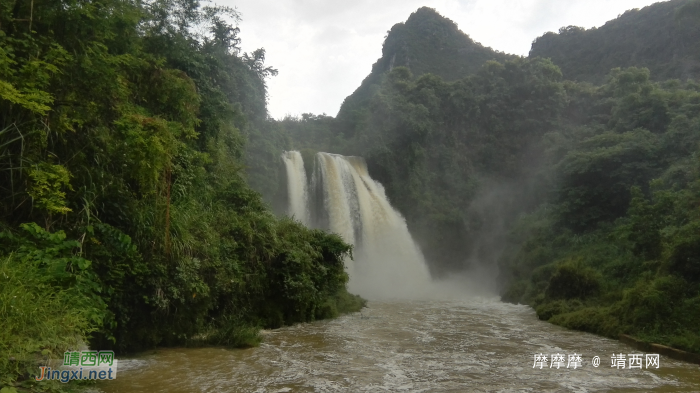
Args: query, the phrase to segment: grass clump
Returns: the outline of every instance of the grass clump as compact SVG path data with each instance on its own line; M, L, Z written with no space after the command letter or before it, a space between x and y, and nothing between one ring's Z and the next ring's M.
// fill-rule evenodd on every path
M35 382L31 377L40 371L38 367L50 359L62 358L64 351L78 348L84 345L89 334L97 329L90 313L98 307L86 308L84 296L76 287L64 288L47 281L45 269L24 259L11 255L0 258L0 385L9 387L38 388L44 389L55 388L58 382L54 381Z
M570 312L565 312L552 316L549 320L551 323L571 329L579 330L599 334L613 338L617 338L621 329L619 321L614 315L609 307L586 307L584 308Z

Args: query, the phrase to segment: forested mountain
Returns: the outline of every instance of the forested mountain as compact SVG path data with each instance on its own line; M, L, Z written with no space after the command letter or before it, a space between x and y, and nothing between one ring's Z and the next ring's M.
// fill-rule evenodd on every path
M382 56L372 67L372 71L363 81L356 91L345 99L337 117L345 134L352 135L357 117L369 105L369 100L381 82L382 75L395 67L404 66L417 76L429 73L437 75L448 81L453 81L474 73L488 60L504 61L516 57L491 49L473 41L468 35L461 31L453 21L439 14L433 8L423 7L410 15L405 23L397 23L388 32L382 48Z
M586 29L574 26L562 27L558 33L548 32L534 41L529 56L549 58L560 67L565 78L572 80L599 84L604 82L611 68L636 66L649 68L653 79L657 80L678 79L682 81L700 78L700 1L673 0L658 3L639 9L630 10L599 28Z
M60 381L32 381L39 365L89 343L94 350L114 348L120 353L162 345L252 345L259 341L258 329L337 315L339 311L360 309L363 301L347 294L343 259L351 250L338 236L309 229L289 219L277 219L244 180L244 145L261 157L273 150L272 164L278 154L269 141L275 139L275 125L267 121L265 79L277 71L264 64L264 50L241 53L236 11L225 7L204 6L195 1L120 1L82 2L43 0L0 2L0 385L11 390L57 391Z
M0 384L43 391L57 387L31 381L37 362L88 343L97 348L129 351L161 345L251 345L258 341L257 329L333 316L362 306L362 300L347 293L343 260L352 250L339 236L308 228L288 218L275 218L253 186L273 201L284 183L279 168L281 150L297 147L307 159L318 150L365 156L371 175L382 183L391 202L403 215L437 278L477 266L498 273L504 300L531 304L543 320L614 337L622 333L700 353L700 96L697 71L700 0L673 1L630 12L596 30L567 29L538 38L530 58L510 56L482 47L433 10L423 7L388 33L381 58L360 88L344 102L337 118L308 114L275 122L266 115L266 80L277 71L265 64L265 52L241 53L236 10L186 0L73 2L64 0L0 1Z
M597 86L572 80L551 60L535 56L483 63L476 72L452 81L431 73L414 75L409 67L380 68L394 57L384 56L372 71L385 71L367 77L373 87L347 98L337 118L309 115L279 122L289 135L293 146L309 153L320 149L366 157L370 173L384 185L389 199L402 213L437 277L478 267L498 273L504 300L531 304L542 319L568 327L616 337L622 333L700 353L700 312L700 150L700 87L692 70L691 46L699 42L678 41L677 30L686 35L698 31L697 0L657 4L642 11L632 11L603 28L588 32L564 29L582 37L594 36L611 45L594 47L601 56L570 63L584 75L601 75ZM651 53L642 42L647 33L637 29L649 29L654 36L650 47L691 48L675 57L653 56L638 68L631 53ZM584 41L559 47L563 57L591 47ZM604 58L625 58L627 68L607 68ZM661 24L653 15L671 18L673 26ZM396 45L387 37L386 48ZM627 26L619 21L637 21Z

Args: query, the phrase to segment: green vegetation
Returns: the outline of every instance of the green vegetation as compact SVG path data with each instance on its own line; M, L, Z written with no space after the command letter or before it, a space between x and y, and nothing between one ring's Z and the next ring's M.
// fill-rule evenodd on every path
M236 11L187 0L72 2L45 0L38 2L0 0L0 385L41 390L57 387L29 379L41 361L82 345L125 352L163 345L209 345L250 346L259 342L258 329L329 317L361 308L364 300L347 293L343 261L352 251L338 236L306 228L296 221L275 218L257 190L277 209L281 206L280 150L298 148L307 162L317 150L365 156L372 175L384 184L389 199L402 212L437 276L478 264L500 270L503 299L533 305L540 318L560 325L615 337L621 333L700 353L700 115L700 84L688 79L697 77L698 0L672 1L628 13L598 30L567 29L538 38L530 58L507 56L474 43L450 21L423 7L388 33L383 56L357 91L346 100L337 118L307 114L276 121L267 118L265 81L277 71L265 64L265 52L240 53Z
M533 305L541 319L567 327L617 337L620 333L694 352L700 352L700 209L700 84L687 78L697 74L676 73L661 51L648 50L656 55L641 64L650 67L606 68L601 85L566 80L586 73L565 68L564 75L554 61L537 57L484 63L478 71L453 81L439 76L442 64L427 50L415 53L416 63L425 65L418 76L412 73L413 66L373 70L372 87L361 100L349 96L336 119L310 115L281 122L294 147L365 156L372 176L382 182L391 201L404 215L412 232L437 276L477 265L499 271L503 299ZM648 47L681 45L657 31L669 13L683 34L697 32L700 24L695 16L696 1L671 1L628 13L594 32L580 32L630 49L647 43L646 35L655 34ZM559 47L565 56L590 46L608 58L624 58L634 66L636 58L614 46L609 48L583 42ZM601 71L608 63L583 56L572 62L579 69ZM551 37L546 36L533 45L533 54ZM619 27L620 21L633 21L635 27ZM633 34L635 28L650 29L643 34ZM395 41L391 31L384 48ZM691 55L699 39L684 53ZM649 69L660 71L654 80ZM415 28L411 34L424 32Z
M534 40L529 57L538 57L549 58L560 67L566 79L601 84L605 82L610 69L618 67L645 67L650 69L652 77L657 80L678 79L684 81L688 79L700 80L700 0L670 0L656 3L646 7L627 11L613 20L598 28L585 29L577 26L562 27L558 33L549 32Z
M411 14L405 23L398 23L389 30L382 49L382 57L372 66L372 70L355 92L346 98L337 116L339 131L346 136L354 136L357 129L362 127L362 119L369 110L370 100L379 88L384 74L396 67L407 67L416 77L430 72L448 81L456 80L475 73L488 60L503 61L517 57L496 51L475 42L466 34L458 29L454 22L440 15L432 8L422 7Z
M256 330L333 316L361 308L364 301L347 293L343 259L351 255L351 248L337 236L306 228L297 222L276 218L243 178L244 161L255 170L268 154L273 164L286 140L276 124L267 121L265 80L277 71L264 64L265 52L240 53L236 11L185 0L72 2L45 0L37 1L0 1L0 385L42 390L54 387L30 380L43 358L60 358L64 350L87 345L99 349L113 348L122 353L162 345L253 345L260 340Z
M28 242L19 247L16 254L3 257L0 261L0 317L2 321L0 332L0 383L5 387L16 375L33 375L38 372L37 365L43 358L60 358L59 354L67 348L75 348L84 345L84 339L100 327L107 307L97 292L89 267L89 262L72 254L72 250L77 244L73 241L66 241L63 233L50 234L33 224L24 226L36 241L42 243L42 249L35 248Z
M496 181L512 181L514 188L520 177L528 177L537 169L523 163L534 156L521 148L555 128L553 123L564 104L565 94L559 70L548 61L518 59L504 64L489 62L476 74L449 84L431 73L415 79L406 67L397 67L387 74L366 115L353 138L346 140L339 138L340 143L332 151L365 156L372 176L383 184L391 201L406 217L412 233L421 246L435 273L439 274L463 267L465 256L490 252L483 242L487 239L497 241L497 227L505 216L512 216L518 212L515 208L502 209L501 199L521 198L504 189L492 201L479 195L479 190ZM284 124L296 146L319 150L326 146L315 148L313 142L324 139L303 138L312 135L308 124L313 123L311 117L294 127ZM477 206L472 203L479 198L482 202Z

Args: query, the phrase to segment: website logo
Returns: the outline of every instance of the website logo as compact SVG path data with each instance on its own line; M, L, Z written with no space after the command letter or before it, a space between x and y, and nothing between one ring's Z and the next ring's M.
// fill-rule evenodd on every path
M53 370L48 366L40 366L41 374L35 378L36 381L49 380L57 380L66 383L72 380L110 380L116 378L118 361L115 359L113 351L66 351L64 354L63 365Z

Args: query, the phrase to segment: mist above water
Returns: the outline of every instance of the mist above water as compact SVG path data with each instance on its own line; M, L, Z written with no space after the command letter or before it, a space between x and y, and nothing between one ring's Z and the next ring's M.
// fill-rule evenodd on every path
M431 277L423 255L408 230L405 219L389 202L382 185L370 177L364 158L320 152L316 154L312 178L309 186L304 170L304 164L300 153L292 151L282 154L287 172L289 214L312 227L324 229L340 235L345 241L353 245L354 260L346 260L350 280L348 286L350 291L369 299L413 299L458 298L473 294L492 294L487 286L480 285L482 272L477 272L436 282Z

